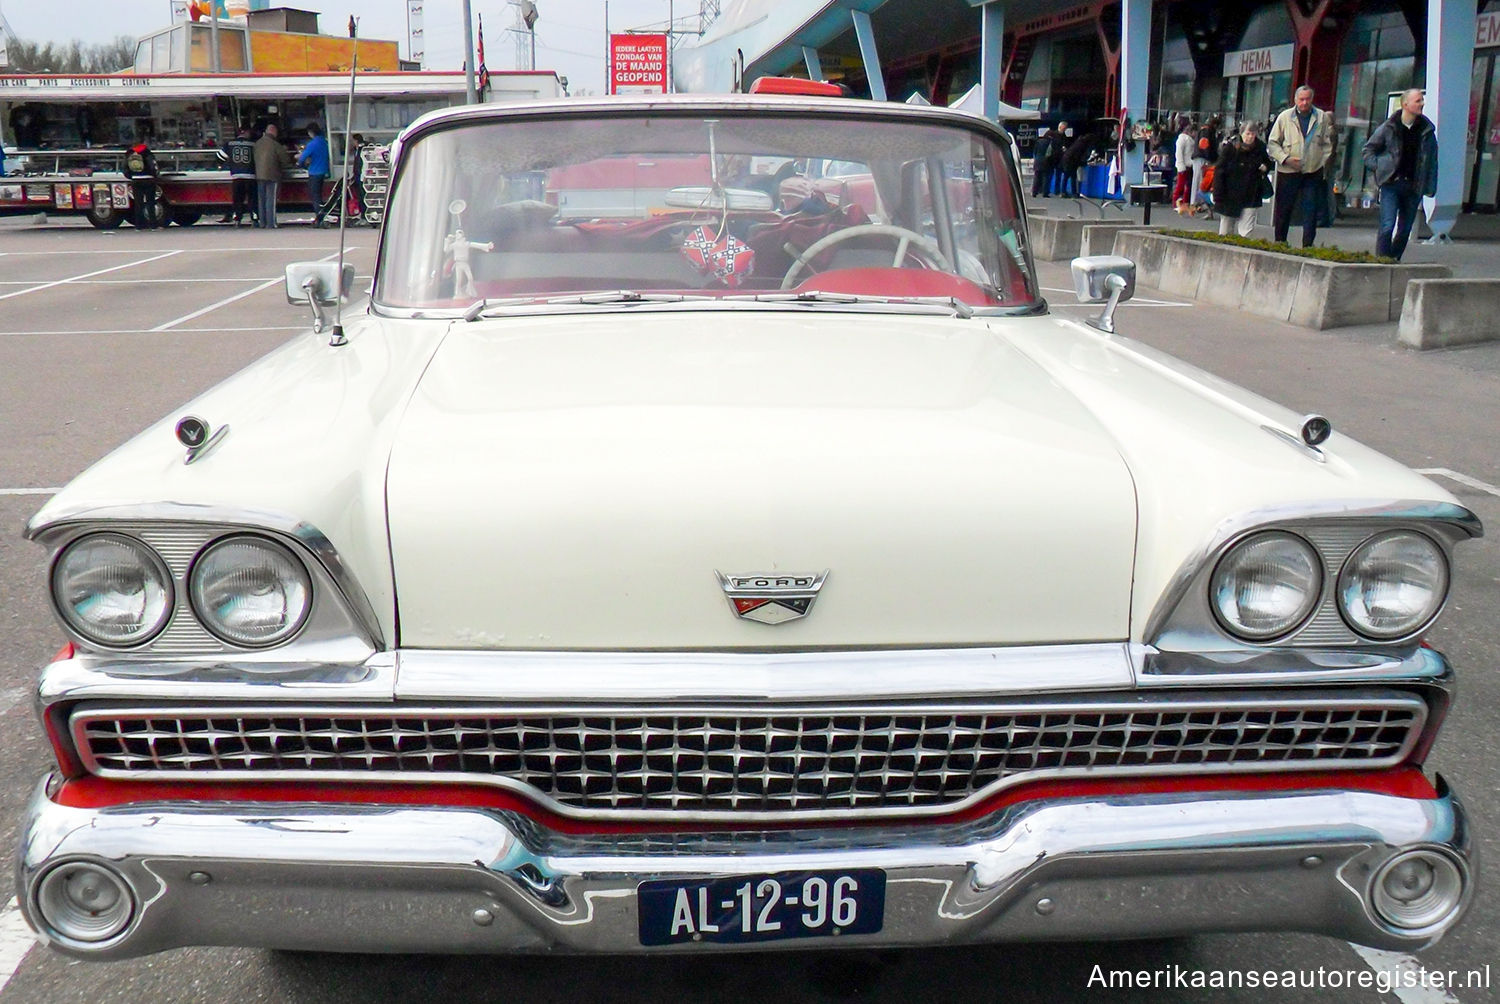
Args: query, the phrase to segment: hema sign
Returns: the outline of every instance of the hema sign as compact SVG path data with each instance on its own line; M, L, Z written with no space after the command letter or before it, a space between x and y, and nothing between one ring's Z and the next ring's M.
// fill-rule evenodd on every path
M1223 76L1228 77L1252 75L1288 71L1292 68L1295 49L1293 43L1225 53Z

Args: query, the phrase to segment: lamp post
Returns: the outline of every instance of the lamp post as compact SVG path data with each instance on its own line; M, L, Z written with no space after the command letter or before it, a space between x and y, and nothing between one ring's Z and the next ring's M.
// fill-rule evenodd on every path
M467 104L478 104L475 72L473 38L471 0L463 0L462 8L463 12L465 41L466 100Z

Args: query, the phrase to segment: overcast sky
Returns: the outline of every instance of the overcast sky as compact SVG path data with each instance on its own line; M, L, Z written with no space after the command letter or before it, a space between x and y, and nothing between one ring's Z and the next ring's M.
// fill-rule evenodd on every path
M99 43L120 35L139 36L168 25L171 14L171 0L65 0L59 4L37 0L0 0L0 9L19 38L38 41ZM568 77L574 94L584 87L595 93L603 92L605 7L603 0L534 0L540 16L536 26L538 68L555 70ZM360 37L398 40L403 58L406 54L406 0L291 0L283 5L321 12L320 29L326 34L342 34L350 13L360 19ZM426 0L424 27L428 69L459 69L463 60L463 17L461 0ZM663 27L671 14L680 29L696 29L699 0L611 0L608 6L610 28L615 31L644 27ZM483 15L487 67L492 70L517 68L515 34L507 30L516 23L516 7L505 0L470 0L476 20Z

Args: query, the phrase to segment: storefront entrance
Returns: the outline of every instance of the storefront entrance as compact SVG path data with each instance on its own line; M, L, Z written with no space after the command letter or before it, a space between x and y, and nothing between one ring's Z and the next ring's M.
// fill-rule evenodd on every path
M1475 52L1471 89L1470 120L1471 124L1468 147L1469 184L1465 194L1464 210L1471 212L1495 212L1500 209L1500 50L1486 49Z

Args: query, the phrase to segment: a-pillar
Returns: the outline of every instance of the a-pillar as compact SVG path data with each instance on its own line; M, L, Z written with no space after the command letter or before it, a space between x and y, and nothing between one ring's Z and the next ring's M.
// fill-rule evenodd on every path
M1128 117L1135 121L1142 121L1146 116L1151 44L1152 0L1123 0L1120 67L1121 77L1121 118ZM1138 144L1136 149L1125 153L1122 176L1126 184L1140 183L1144 178L1145 144Z
M1460 211L1468 178L1465 169L1475 25L1477 21L1477 0L1428 0L1427 83L1425 114L1435 123L1439 154L1439 166L1435 204L1428 223L1435 235L1448 235Z

